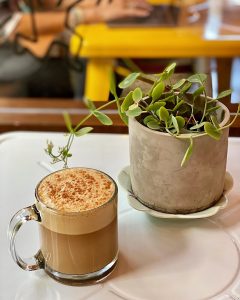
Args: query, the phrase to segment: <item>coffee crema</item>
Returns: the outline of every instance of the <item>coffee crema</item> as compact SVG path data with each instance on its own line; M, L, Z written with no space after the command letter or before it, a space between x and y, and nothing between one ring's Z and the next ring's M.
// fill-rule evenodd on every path
M39 185L37 191L40 201L50 208L64 212L77 212L89 210L99 207L111 199L115 190L115 186L108 176L102 173L92 169L82 168L74 168L72 169L67 169L56 172L44 178Z

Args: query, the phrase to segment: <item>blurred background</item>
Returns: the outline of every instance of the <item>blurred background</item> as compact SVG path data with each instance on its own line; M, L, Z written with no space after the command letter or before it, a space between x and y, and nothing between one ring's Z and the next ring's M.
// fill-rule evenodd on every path
M148 73L160 73L167 64L173 61L177 62L177 73L183 73L204 72L209 74L213 97L221 91L230 87L234 90L230 102L236 103L240 101L240 0L151 0L114 0L110 1L88 0L78 1L62 0L0 0L0 101L8 102L14 100L11 109L20 101L27 100L49 101L49 105L63 101L71 103L81 102L86 98L98 101L106 101L110 99L106 74L111 68L116 74L118 81L130 72L138 70ZM134 49L134 42L138 49ZM141 38L148 37L147 41Z

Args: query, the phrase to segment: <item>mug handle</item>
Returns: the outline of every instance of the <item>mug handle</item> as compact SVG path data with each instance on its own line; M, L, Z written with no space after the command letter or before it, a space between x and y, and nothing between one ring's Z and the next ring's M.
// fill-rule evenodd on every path
M33 257L25 259L25 261L19 256L16 250L15 243L16 236L18 232L22 225L28 221L32 221L33 220L39 222L41 222L41 217L39 212L34 203L34 205L24 208L17 212L12 218L9 225L8 232L8 236L10 243L10 251L13 258L16 263L24 270L31 271L41 269L45 268L44 267L44 259L41 250L38 251Z

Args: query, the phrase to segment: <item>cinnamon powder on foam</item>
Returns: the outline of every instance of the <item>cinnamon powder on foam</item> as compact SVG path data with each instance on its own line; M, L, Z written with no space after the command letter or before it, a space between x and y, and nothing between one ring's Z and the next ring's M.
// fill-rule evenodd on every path
M42 180L38 188L38 195L40 200L47 206L60 211L69 212L77 212L89 210L96 208L104 204L113 196L115 188L114 184L107 176L100 172L90 169L76 169L67 169L51 174Z

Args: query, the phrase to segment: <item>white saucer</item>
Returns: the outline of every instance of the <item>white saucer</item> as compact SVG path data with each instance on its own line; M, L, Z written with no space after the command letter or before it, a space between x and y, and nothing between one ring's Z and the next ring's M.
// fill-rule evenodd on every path
M138 198L134 194L132 190L130 175L130 167L128 166L121 170L118 176L118 181L123 188L128 192L128 201L131 207L135 209L149 214L153 216L158 218L179 219L191 219L204 218L212 216L219 212L219 210L223 209L227 206L228 200L226 195L233 186L233 179L230 173L226 172L224 189L224 193L217 203L211 207L199 212L192 213L186 214L173 214L160 212L152 209L139 202Z

